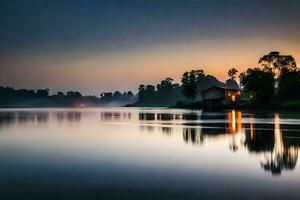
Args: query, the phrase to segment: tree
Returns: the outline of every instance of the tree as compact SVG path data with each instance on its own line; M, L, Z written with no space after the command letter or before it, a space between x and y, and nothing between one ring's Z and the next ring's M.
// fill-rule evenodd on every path
M144 101L145 97L145 85L141 84L138 89L138 93L139 101Z
M132 92L130 91L126 91L128 92L123 92L123 95L122 93L120 100L119 98L120 103L129 103L133 100L133 96L134 96Z
M153 102L155 99L155 86L151 85L147 85L145 91L145 99L143 99L147 102Z
M110 103L112 100L113 96L112 92L104 92L100 94L101 98L101 102L104 103Z
M69 91L66 93L68 97L73 97L74 96L74 92L73 91Z
M57 96L62 97L66 96L64 94L64 93L59 91L58 93L57 91Z
M185 96L193 101L197 95L196 77L196 71L192 70L192 71L184 73L181 80L183 89L182 91Z
M173 85L173 79L169 77L161 81L160 85L161 86L156 88L159 90L167 90L169 91L173 89L174 88Z
M163 103L161 104L175 103L174 100L176 98L175 95L175 87L173 83L173 79L168 77L161 81L161 83L157 85L157 94L158 102Z
M252 101L256 103L264 103L269 101L274 95L274 85L275 81L274 74L272 70L266 69L262 70L258 68L254 68L254 69L249 68L248 70L240 75L240 82L244 91L244 92L249 93L252 98Z
M49 89L41 89L39 90L38 90L36 94L40 97L47 97L49 94Z
M195 70L195 73L196 81L198 81L204 78L205 78L206 74L205 76L204 70L200 69L199 70Z
M279 85L278 86L278 90L277 97L280 99L293 99L300 98L300 95L298 91L300 91L300 72L299 70L295 71L289 71L281 73L281 74L278 81Z
M139 87L138 97L139 99L139 103L143 104L147 104L148 103L153 104L155 101L155 97L156 95L155 86L151 85L148 85L146 86L142 84Z
M231 68L228 72L228 77L229 75L230 79L234 80L236 77L236 73L237 75L238 70L234 68Z
M273 51L266 55L265 55L259 59L259 63L263 65L262 66L266 68L270 68L273 72L274 73L276 78L280 76L283 71L293 71L297 69L297 67L295 59L290 55L281 55L280 52L276 51Z
M120 100L121 96L122 96L121 92L117 91L114 92L112 97L114 101L116 101Z
M236 79L236 75L238 71L238 70L234 68L230 68L232 69L228 70L228 74L229 78L226 82L226 84L225 82L226 87L237 89L239 89L239 86L235 79Z
M134 95L132 92L133 91L128 91L126 94L129 99L132 99Z
M81 93L76 91L75 93L74 91L74 97L77 98L81 98L82 97Z

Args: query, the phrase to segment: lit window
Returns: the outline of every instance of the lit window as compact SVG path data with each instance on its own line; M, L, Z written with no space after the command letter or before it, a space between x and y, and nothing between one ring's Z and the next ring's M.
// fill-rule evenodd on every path
M231 99L234 103L236 101L236 97L237 96L233 95L232 94Z

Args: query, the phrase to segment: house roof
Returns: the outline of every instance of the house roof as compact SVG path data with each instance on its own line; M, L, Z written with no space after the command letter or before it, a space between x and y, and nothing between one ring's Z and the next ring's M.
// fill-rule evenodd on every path
M216 86L212 86L203 91L204 92L206 92L214 88L222 89L223 90L227 90L240 91L240 89L232 88L224 86L218 86L214 85Z

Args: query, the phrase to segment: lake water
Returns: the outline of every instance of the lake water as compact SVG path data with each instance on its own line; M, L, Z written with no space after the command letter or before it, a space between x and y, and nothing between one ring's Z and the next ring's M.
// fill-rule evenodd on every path
M211 113L187 110L156 108L89 108L85 109L0 109L0 199L147 199L300 199L300 163L298 163L298 156L300 145L300 115L290 115L271 113L246 113L232 110L227 112Z

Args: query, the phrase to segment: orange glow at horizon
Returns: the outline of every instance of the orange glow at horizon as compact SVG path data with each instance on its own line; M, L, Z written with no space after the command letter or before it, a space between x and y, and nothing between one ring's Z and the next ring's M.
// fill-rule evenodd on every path
M259 67L258 62L259 58L273 50L277 50L285 54L290 54L294 56L296 60L300 60L297 52L300 46L292 45L288 42L255 40L237 40L199 41L164 45L132 49L111 53L95 53L86 55L65 56L61 55L55 59L48 55L29 55L14 59L12 63L3 63L6 65L11 65L10 69L0 75L1 84L10 86L30 88L41 87L53 89L72 90L86 91L88 93L116 90L137 90L139 84L151 84L156 85L163 79L167 77L173 77L175 82L180 82L180 77L185 71L189 71L193 69L203 69L206 73L214 76L223 81L228 80L227 71L232 67L238 68L239 73L244 71L249 67ZM23 77L29 70L31 72L30 77Z

